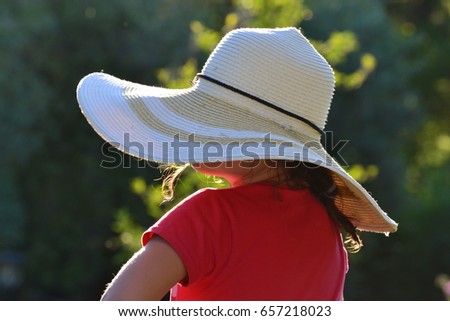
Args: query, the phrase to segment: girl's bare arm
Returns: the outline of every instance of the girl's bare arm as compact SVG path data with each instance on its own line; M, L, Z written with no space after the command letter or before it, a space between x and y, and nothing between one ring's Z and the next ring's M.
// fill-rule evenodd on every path
M168 243L158 236L154 236L151 240L126 263L112 281L107 287L101 299L114 301L121 300L135 301L142 300L161 300L164 295L178 282L185 278L186 272L184 265L176 252Z

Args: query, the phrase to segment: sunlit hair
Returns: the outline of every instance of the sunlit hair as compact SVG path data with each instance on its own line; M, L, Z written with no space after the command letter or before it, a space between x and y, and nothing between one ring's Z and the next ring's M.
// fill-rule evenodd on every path
M335 198L339 196L339 190L336 186L329 170L312 164L295 161L278 160L274 161L268 160L271 166L276 166L278 173L278 179L273 183L279 185L287 185L290 189L299 190L307 188L322 204L325 208L329 216L342 231L346 232L345 243L348 250L352 252L358 252L363 244L361 239L357 233L356 229L351 220L335 205ZM160 167L163 175L162 192L165 201L169 201L173 199L176 185L182 173L190 164L184 165L165 165Z
M173 199L175 191L175 187L184 170L190 166L190 164L179 165L171 164L166 164L158 166L162 174L163 178L162 185L162 189L163 201L169 201Z

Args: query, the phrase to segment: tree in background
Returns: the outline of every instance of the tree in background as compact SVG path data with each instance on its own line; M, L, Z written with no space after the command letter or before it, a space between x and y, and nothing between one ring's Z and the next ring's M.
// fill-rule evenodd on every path
M404 207L405 215L404 221L405 235L402 239L402 246L397 245L393 254L405 261L404 268L398 269L400 286L409 288L402 295L407 298L440 298L438 279L442 275L449 274L450 265L448 228L450 224L450 201L448 196L450 189L450 115L449 111L450 101L450 62L447 57L450 51L450 45L448 41L450 34L450 4L449 0L413 1L400 1L384 0L383 4L403 38L413 39L414 45L409 52L408 65L417 70L408 81L408 85L417 96L417 100L408 98L405 103L410 104L423 112L418 130L412 132L406 141L405 156L408 160L404 185L408 195L408 200ZM436 279L436 287L431 286ZM405 271L409 273L400 274Z
M325 34L337 29L351 29L360 41L360 45L376 57L377 68L360 89L350 92L336 92L335 109L331 111L330 125L351 142L344 152L350 163L374 164L379 170L378 176L365 184L379 200L381 206L400 222L399 231L388 238L365 234L366 246L360 255L351 256L353 263L348 282L347 299L439 299L443 297L433 281L438 274L447 272L450 267L450 258L444 249L450 248L450 240L446 231L450 223L448 193L450 186L449 168L450 142L448 132L449 117L448 110L449 101L450 87L444 86L449 80L448 54L449 21L449 1L346 1L344 5L323 1L307 1L317 18L309 21L312 31ZM338 110L345 110L352 117L341 117ZM330 21L329 16L339 17Z
M115 168L99 167L109 152L84 119L77 106L75 91L78 81L89 72L104 70L120 77L144 83L156 82L154 70L167 66L168 62L181 63L188 53L190 19L211 18L213 5L204 5L200 2L189 4L184 1L61 1L57 0L11 1L0 3L0 37L2 43L0 77L0 129L3 136L0 160L0 253L13 252L23 258L22 272L24 278L20 289L12 290L0 285L0 297L24 299L98 299L105 284L118 266L111 264L118 245L110 241L114 233L111 229L116 211L127 205L141 225L149 224L144 205L128 188L131 177L139 175L152 179L158 176L157 170L143 170L138 162L124 155Z

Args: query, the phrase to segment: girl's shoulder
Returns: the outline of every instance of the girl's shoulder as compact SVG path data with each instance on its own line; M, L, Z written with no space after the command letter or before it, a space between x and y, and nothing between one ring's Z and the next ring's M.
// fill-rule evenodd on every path
M203 208L205 205L210 206L215 206L226 203L237 203L242 204L258 202L262 204L267 203L277 203L281 201L296 201L304 203L316 202L316 199L312 195L308 189L297 190L291 189L288 187L265 182L260 182L258 183L227 188L204 188L195 192L186 198L181 203L182 206L194 207L199 205Z

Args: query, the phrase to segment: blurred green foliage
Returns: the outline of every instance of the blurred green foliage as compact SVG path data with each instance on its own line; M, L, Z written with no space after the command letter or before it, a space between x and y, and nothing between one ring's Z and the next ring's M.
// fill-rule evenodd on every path
M22 259L13 260L22 281L14 285L0 283L0 298L30 300L96 300L119 267L140 245L140 234L177 202L197 189L207 186L224 187L221 183L188 169L178 184L174 202L162 203L159 170L147 163L122 155L118 166L106 168L99 165L111 152L85 121L77 106L75 91L78 81L87 73L101 70L131 81L174 88L187 87L221 37L229 30L240 27L300 27L336 70L337 87L326 129L335 132L334 140L345 139L350 141L342 152L350 173L370 190L385 210L400 223L399 231L388 237L364 233L365 246L360 253L351 255L345 295L347 300L436 300L445 299L435 281L436 276L450 273L450 197L450 63L449 59L450 2L446 0L350 0L344 1L302 0L151 0L70 1L56 0L7 0L0 3L0 143L0 274L12 252Z

